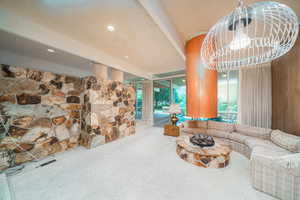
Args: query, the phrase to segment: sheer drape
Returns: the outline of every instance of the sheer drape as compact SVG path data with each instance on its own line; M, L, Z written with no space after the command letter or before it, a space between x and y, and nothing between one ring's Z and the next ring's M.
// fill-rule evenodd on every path
M271 94L272 90L271 69L271 65L270 63L264 64L255 68L241 69L239 73L239 102L238 121L240 124L244 124L254 126L267 128L271 128L272 106L272 96Z
M142 111L142 119L148 123L152 125L153 121L153 86L152 81L144 81L143 84L143 99L142 106L143 104Z

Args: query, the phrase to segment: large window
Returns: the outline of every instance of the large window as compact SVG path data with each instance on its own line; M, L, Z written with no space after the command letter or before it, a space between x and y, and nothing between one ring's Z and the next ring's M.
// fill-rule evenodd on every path
M136 119L142 119L142 114L143 98L143 86L142 82L136 82L135 86L136 92L136 104L135 108L136 114Z
M172 84L173 94L172 103L174 103L179 104L183 115L186 115L186 78L184 77L180 77L176 78L173 78L172 80Z
M238 106L238 86L239 82L238 75L239 74L237 70L234 71L218 73L218 114L222 119L227 121L236 122L237 118Z
M163 126L163 125L168 123L169 119L169 116L168 109L171 103L171 80L156 80L154 81L153 82L153 91L154 97L153 95L154 119L154 126Z
M179 104L181 108L182 113L178 116L179 118L183 117L186 113L186 84L185 77L175 77L177 78L173 78L162 80L154 80L153 83L153 91L154 95L153 97L154 115L154 126L162 126L165 124L169 123L170 116L168 112L169 106L173 103Z

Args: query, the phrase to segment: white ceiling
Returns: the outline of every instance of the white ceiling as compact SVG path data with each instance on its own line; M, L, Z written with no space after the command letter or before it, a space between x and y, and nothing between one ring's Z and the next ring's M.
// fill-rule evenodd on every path
M81 77L88 76L92 74L92 63L87 59L65 52L31 40L0 30L0 64L6 64L13 65L21 67L30 68L46 71L50 71L56 73L69 75ZM132 74L124 72L124 79L127 80L140 78ZM112 68L108 68L109 78L111 77ZM56 51L54 53L48 52L48 48L54 49Z
M0 0L2 8L18 15L73 39L89 45L96 49L100 49L105 52L126 62L128 62L149 73L161 73L184 68L184 61L162 33L158 27L147 14L142 6L136 0L73 0L75 1L67 0ZM111 32L107 31L106 26L112 24L117 31ZM127 60L125 56L129 57Z
M216 23L218 19L232 11L237 4L237 0L87 0L0 0L0 29L7 31L37 42L77 56L74 60L68 58L63 54L57 57L57 62L68 62L76 68L85 68L80 59L102 63L115 68L141 76L149 78L150 75L181 70L185 68L184 53L184 42L200 33L207 32L212 25ZM300 0L278 0L294 9L300 17ZM29 44L24 44L30 53L39 55L41 49L35 47L31 48ZM107 25L113 25L116 29L113 33L106 30ZM258 0L244 0L247 5ZM13 44L6 42L6 48Z
M238 0L161 0L164 7L167 13L171 18L173 23L178 31L186 41L197 35L201 33L205 33L222 17L227 15L237 6ZM285 4L293 9L297 14L300 20L300 0L275 0L278 2ZM263 0L244 0L244 3L247 5L258 2Z
M37 42L23 38L19 36L5 32L0 30L0 49L8 51L16 54L30 57L55 63L66 66L71 66L76 69L83 71L91 72L91 65L89 60L82 58L78 56L75 56L66 52L55 49L55 53L51 53L46 50L49 48L53 49L46 45L41 44ZM0 63L3 64L11 64L9 63ZM32 67L30 66L22 66L25 67ZM62 70L63 73L63 69Z

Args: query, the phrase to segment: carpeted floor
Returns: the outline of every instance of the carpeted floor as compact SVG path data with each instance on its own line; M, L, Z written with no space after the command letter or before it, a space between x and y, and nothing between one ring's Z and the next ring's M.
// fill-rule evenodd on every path
M7 183L7 176L3 173L1 174L0 175L0 200L11 200L10 194L9 187Z
M249 161L240 154L233 152L231 156L231 163L226 169L207 169L198 167L190 164L182 160L177 156L176 151L175 138L162 135L163 129L150 127L140 126L135 136L131 136L90 150L79 148L57 155L57 162L51 164L47 166L31 170L26 170L19 174L9 177L9 181L16 200L170 200L191 200L195 199L218 200L272 200L273 198L257 191L251 187L249 177Z

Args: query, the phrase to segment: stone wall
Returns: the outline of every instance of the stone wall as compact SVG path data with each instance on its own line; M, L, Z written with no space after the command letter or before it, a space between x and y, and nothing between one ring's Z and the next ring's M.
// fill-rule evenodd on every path
M4 65L0 65L0 113L1 117L4 121L4 126L0 125L0 170L20 164L29 161L42 158L55 153L65 151L80 144L88 148L92 148L97 146L135 133L135 90L131 87L115 81L103 80L98 80L94 77L88 77L83 79L79 78L39 71Z
M83 91L82 80L78 78L38 71L4 65L0 65L0 113L4 121L6 128L0 125L0 158L0 170L18 164L33 160L33 156L39 159L40 158L75 147L79 144L81 107L80 96ZM32 156L25 151L31 152Z
M94 77L91 76L84 79L84 86L83 103L84 103L82 111L82 145L88 148L92 148L97 146L135 133L135 91L133 87L125 85L116 81L98 80Z

